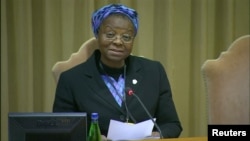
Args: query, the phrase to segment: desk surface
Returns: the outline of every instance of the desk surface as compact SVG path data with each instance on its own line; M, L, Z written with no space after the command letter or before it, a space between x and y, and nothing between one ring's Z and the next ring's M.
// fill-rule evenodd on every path
M206 137L181 137L179 138L164 139L160 139L160 141L208 141L208 138ZM159 139L146 139L148 140L144 140L147 141L159 141Z

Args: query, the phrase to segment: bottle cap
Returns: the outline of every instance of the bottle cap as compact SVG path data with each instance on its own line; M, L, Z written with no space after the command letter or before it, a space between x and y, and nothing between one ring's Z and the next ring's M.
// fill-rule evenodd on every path
M91 116L92 119L98 119L98 113L92 113Z

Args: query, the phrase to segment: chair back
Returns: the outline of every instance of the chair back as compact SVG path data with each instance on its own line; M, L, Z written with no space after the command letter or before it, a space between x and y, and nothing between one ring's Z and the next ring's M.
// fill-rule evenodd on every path
M91 56L94 51L94 50L98 49L98 46L97 41L95 37L92 37L81 45L81 46L77 52L71 54L70 58L68 60L56 62L52 68L52 73L54 78L56 82L57 83L59 79L61 73L81 63L85 61Z
M249 84L250 79L249 75L250 71L250 60L249 51L250 45L250 35L245 35L235 40L226 51L222 52L217 59L211 59L205 61L202 67L202 72L205 83L205 87L207 95L208 101L208 114L209 124L250 124L250 90L250 82Z

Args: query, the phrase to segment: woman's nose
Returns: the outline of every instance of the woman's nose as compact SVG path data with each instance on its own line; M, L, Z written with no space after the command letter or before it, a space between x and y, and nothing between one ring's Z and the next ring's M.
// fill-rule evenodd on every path
M117 35L114 40L114 43L118 44L122 44L123 42L120 35Z

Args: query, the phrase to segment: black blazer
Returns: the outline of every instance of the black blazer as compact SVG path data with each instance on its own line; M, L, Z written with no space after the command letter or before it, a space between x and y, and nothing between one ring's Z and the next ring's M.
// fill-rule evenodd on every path
M99 123L102 134L107 135L110 119L121 121L125 121L127 113L124 105L121 107L119 106L106 86L98 70L97 65L99 61L100 52L97 50L87 61L71 69L66 71L61 74L57 85L55 99L53 107L53 112L87 112L88 118L88 127L90 124L90 114L93 112L99 112ZM159 62L150 60L142 57L138 57L130 55L126 60L127 68L125 86L131 88L144 104L154 119L155 117L157 123L161 129L164 137L178 137L182 131L182 127L173 101L170 85L164 68ZM131 114L135 118L136 122L139 122L150 119L138 101L134 96L130 96L126 95L126 103Z

